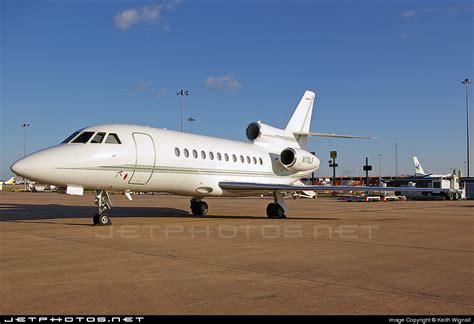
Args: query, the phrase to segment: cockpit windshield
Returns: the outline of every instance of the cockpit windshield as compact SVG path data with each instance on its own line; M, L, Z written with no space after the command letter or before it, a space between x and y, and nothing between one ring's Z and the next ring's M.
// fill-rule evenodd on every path
M113 133L110 133L107 138L105 143L110 144L121 144L121 142L117 134Z
M67 143L77 136L80 132L81 131L76 131L62 142L60 143L64 144Z
M86 132L88 131L81 133L78 137L73 140L72 143L80 143L84 144L88 142L90 138L94 135L94 132Z
M106 133L104 132L98 132L91 141L91 143L102 143L102 142L104 138Z
M99 144L104 143L104 138L106 144L122 144L122 143L119 137L116 133L110 133L106 136L107 132L102 132L84 131L82 132L80 131L75 132L65 140L61 143L77 143L84 144L89 143Z

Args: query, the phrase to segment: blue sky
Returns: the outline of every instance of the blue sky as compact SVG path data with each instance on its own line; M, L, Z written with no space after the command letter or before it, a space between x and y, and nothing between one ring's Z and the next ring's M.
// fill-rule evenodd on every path
M245 141L244 131L248 123L258 120L283 128L305 89L311 89L317 92L311 127L313 131L375 136L380 139L368 141L312 138L310 147L322 160L320 175L332 174L327 166L330 150L339 150L338 174L359 175L367 155L378 175L378 154L382 155L383 174L394 174L394 138L398 143L400 173L413 174L412 155L417 155L427 171L448 172L453 168L464 168L466 145L464 86L460 83L465 77L473 78L473 1L192 1L105 1L2 0L0 5L1 51L0 178L10 177L9 165L23 155L23 123L28 121L28 153L57 144L75 130L90 125L104 123L134 123L174 129L180 129L180 100L175 91L185 87L191 94L185 98L185 117L194 117L193 132Z

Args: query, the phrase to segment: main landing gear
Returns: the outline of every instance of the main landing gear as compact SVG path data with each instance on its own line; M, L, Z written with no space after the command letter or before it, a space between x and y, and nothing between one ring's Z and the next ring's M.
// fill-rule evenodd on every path
M93 217L93 224L96 225L100 225L102 226L107 225L111 225L112 223L111 219L109 217L106 212L112 208L112 205L108 192L103 190L96 190L95 198L95 202L98 207L98 213L96 213Z
M199 198L192 198L190 202L191 203L190 207L193 214L194 215L200 215L198 216L206 215L208 210L208 206L206 202L203 201Z
M273 219L281 219L286 218L286 217L285 213L288 211L288 207L287 207L282 194L279 192L274 192L274 203L272 203L268 204L266 211L267 215L268 218Z

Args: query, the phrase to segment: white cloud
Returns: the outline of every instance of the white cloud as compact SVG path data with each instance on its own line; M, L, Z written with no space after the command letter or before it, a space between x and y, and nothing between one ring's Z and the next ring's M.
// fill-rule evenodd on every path
M159 89L155 91L154 91L153 95L156 97L160 97L165 96L169 93L168 92L165 88L161 88Z
M217 77L212 76L203 81L203 86L207 88L219 90L230 91L234 91L239 89L242 85L241 81L240 81L234 73L230 73L223 76L215 76Z
M415 16L416 15L416 11L412 10L407 10L402 12L401 11L400 16L401 16L406 18Z
M179 4L183 2L183 0L170 0L172 1L168 1L163 4L164 7L168 10L172 10Z
M152 86L152 82L151 81L147 81L138 84L130 88L129 93L130 94L134 94L146 91L147 90Z
M161 6L157 5L149 5L151 6L146 6L139 8L140 14L139 16L141 20L146 21L159 21L161 17L161 13L162 9Z
M132 25L138 23L139 19L138 12L136 9L129 9L121 12L115 16L115 23L116 27L122 30L124 30L128 28Z
M181 0L171 0L161 4L149 5L136 8L132 8L124 10L118 13L114 18L116 27L121 30L125 30L134 25L143 22L153 23L154 22L158 23L162 21L163 12L173 10L178 4L182 2ZM165 24L165 30L169 30L169 26Z

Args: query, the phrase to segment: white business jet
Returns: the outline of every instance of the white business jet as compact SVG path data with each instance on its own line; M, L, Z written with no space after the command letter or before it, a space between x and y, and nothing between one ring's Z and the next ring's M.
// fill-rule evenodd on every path
M284 218L288 209L282 193L287 192L316 191L324 190L353 191L375 190L390 191L390 188L339 186L305 186L299 181L319 168L321 161L307 150L308 136L346 138L368 138L364 137L309 132L315 93L306 90L285 129L279 129L258 121L247 125L246 134L251 143L247 143L193 134L141 126L108 124L88 127L75 132L60 144L32 154L14 163L10 168L13 172L23 177L43 183L50 183L66 188L66 193L73 195L82 195L85 189L95 189L98 212L93 218L94 225L108 225L112 223L106 212L112 207L108 191L123 191L130 200L130 191L149 192L165 192L192 197L190 209L194 215L205 215L209 209L203 197L216 196L234 197L258 195L271 192L275 201L269 204L266 211L268 218ZM403 190L423 190L430 191L443 189L404 188ZM395 192L401 188L391 188Z

